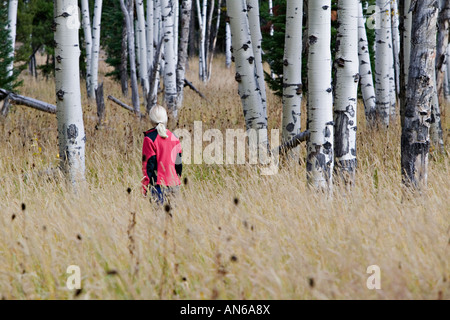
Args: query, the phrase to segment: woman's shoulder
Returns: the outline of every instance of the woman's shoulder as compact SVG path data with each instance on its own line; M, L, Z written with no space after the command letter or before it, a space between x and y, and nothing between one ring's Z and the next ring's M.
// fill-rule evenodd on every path
M165 129L168 131L166 131L168 135L168 136L172 137L173 140L179 141L179 139L177 135L168 129Z

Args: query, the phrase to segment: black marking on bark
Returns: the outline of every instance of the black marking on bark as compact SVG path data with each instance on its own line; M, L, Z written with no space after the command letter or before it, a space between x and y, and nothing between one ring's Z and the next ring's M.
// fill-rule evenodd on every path
M56 57L57 62L60 63L61 63L61 62L63 58L59 55Z
M61 18L62 17L66 18L70 16L70 14L66 12L65 12L61 14Z
M331 93L332 92L332 88L328 88L326 91L327 93Z
M346 112L348 112L348 114L352 117L356 116L355 115L355 111L352 105L348 105L346 108Z
M331 136L331 132L329 128L327 127L329 126L325 127L324 131L324 135L327 139L328 138Z
M237 72L235 76L235 80L238 82L241 82L242 80L242 79L241 75Z
M346 60L342 58L337 58L335 62L338 67L343 68L345 67L345 64Z
M294 123L290 123L286 126L286 130L289 132L292 132L293 131L295 127Z
M76 139L78 136L78 129L76 125L74 124L70 124L67 129L67 138L70 139Z
M309 41L310 45L317 43L318 39L316 36L312 35L309 37Z
M284 58L283 65L287 67L289 64L288 60L286 58L285 60Z
M324 10L326 10L330 7L326 5L321 8Z
M249 50L249 45L245 44L241 47L244 49L245 52L248 48Z
M252 64L254 63L252 62L256 59L252 56L251 55L248 59L249 63Z
M56 93L58 99L62 101L63 99L64 101L64 96L65 92L61 89Z
M349 119L346 112L340 111L335 111L336 130L335 133L335 153L338 158L348 154L349 150L349 131L348 127L349 123Z
M298 84L297 86L296 93L298 95L302 95L303 91L303 86L302 84Z

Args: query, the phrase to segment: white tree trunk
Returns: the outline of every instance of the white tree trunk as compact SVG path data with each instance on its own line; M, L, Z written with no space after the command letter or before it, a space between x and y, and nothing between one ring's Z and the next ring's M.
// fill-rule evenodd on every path
M413 23L411 35L412 41L409 76L404 125L402 129L401 146L401 170L404 184L408 187L416 189L425 189L427 185L428 163L428 158L430 142L430 136L429 132L431 116L431 102L435 91L433 78L435 74L437 7L435 0L423 0L419 1L414 1L412 8Z
M213 37L212 41L213 40L211 48L211 52L209 56L208 57L208 81L210 80L212 72L212 64L215 52L216 45L217 41L217 36L219 31L220 25L220 20L222 8L221 9L222 0L218 0L217 18L215 31Z
M86 54L86 86L88 94L90 93L91 79L91 73L92 51L92 31L90 21L89 0L81 0L82 21L82 25L84 33L84 37Z
M205 41L206 29L207 7L207 0L203 0L203 4L204 5L200 6L200 0L196 0L197 12L199 27L199 77L202 81L206 81L207 77L206 78L205 53Z
M54 36L55 44L55 77L56 93L59 151L61 162L61 166L65 171L69 180L75 187L79 182L84 180L85 170L85 144L86 138L84 129L80 87L79 61L80 51L78 33L79 25L79 21L77 0L54 0L54 18L56 29Z
M396 89L395 72L394 51L393 38L392 36L393 30L391 27L391 37L389 43L389 49L390 47L389 54L389 86L390 106L390 110L389 121L391 124L394 119L395 121L396 116Z
M336 73L335 101L334 106L335 140L334 148L336 160L336 165L342 178L348 183L353 183L355 174L357 160L356 155L357 108L357 98L359 78L358 37L358 17L359 13L358 4L359 0L339 0L338 7L338 36L339 42L337 50L335 63Z
M254 129L259 132L258 143L260 148L267 148L268 144L267 133L267 120L263 112L261 95L258 86L258 81L256 77L256 73L248 19L246 11L246 5L245 0L227 0L227 9L230 22L231 34L233 53L235 60L236 74L235 78L238 83L238 90L241 98L247 130Z
M267 104L266 89L265 85L263 65L262 60L262 37L260 23L259 9L259 5L258 0L246 0L249 25L252 45L255 62L255 70L262 101L263 112L263 116L267 119Z
M140 43L139 45L140 39L139 34L138 30L139 30L138 22L136 19L134 22L135 46L135 47L137 66L137 70L139 70L139 81L141 85L143 84L142 80L141 69L141 56Z
M98 66L99 62L100 40L101 21L102 7L102 0L95 0L94 8L93 23L92 41L91 66L91 73L90 71L91 77L90 86L88 96L91 98L95 98L95 91L98 86Z
M161 15L161 0L154 0L154 4L153 9L154 7L153 34L154 42L155 44L159 43L159 41L161 37L160 23Z
M176 58L174 50L174 9L173 0L162 0L162 12L164 35L164 55L165 59L164 74L165 101L169 110L175 119L177 118L177 94L176 71Z
M411 41L412 19L412 14L409 10L411 6L411 0L405 0L404 24L404 37L403 41L404 61L405 66L404 70L406 82L406 86L408 84L409 74L410 59L411 47ZM407 87L402 89L407 90Z
M132 100L133 108L136 114L140 114L140 107L138 87L137 81L136 68L135 43L133 23L134 18L133 17L134 12L133 7L133 0L127 0L127 4L126 6L124 0L120 0L120 4L122 12L125 18L127 32L128 44L129 57L130 67L130 74L132 93Z
M154 9L154 1L147 1L146 22L146 31L147 53L148 74L149 78L152 72L152 68L154 56L154 35L153 31Z
M448 61L445 67L445 77L444 82L446 85L446 99L449 100L450 100L450 44L447 49L447 57Z
M226 24L225 27L225 45L226 67L229 68L231 67L232 60L231 45L231 34L230 25L227 18Z
M437 45L436 68L436 83L438 99L442 97L444 86L444 69L448 64L449 58L447 54L447 50L449 42L450 24L450 0L440 0L440 10L438 20L438 36Z
M9 0L8 13L8 28L10 36L11 42L12 50L10 54L10 58L14 58L15 47L16 35L17 13L18 4L18 0ZM8 67L8 77L11 77L13 74L14 65L14 61L11 61L10 65Z
M282 137L283 141L288 141L301 132L301 114L302 92L302 38L303 16L303 1L287 0L286 11L286 22L283 75L283 105L282 128ZM298 146L293 152L295 155L298 151Z
M400 39L399 22L399 18L400 12L399 14L398 0L391 0L392 20L391 22L392 26L392 35L393 51L395 78L396 92L398 96L400 93L400 55L399 57L400 51Z
M140 59L139 72L144 95L145 98L149 91L148 63L147 54L147 45L145 19L144 9L144 5L143 0L136 0L135 5L136 5L137 21L137 28L136 32L137 34L139 53ZM144 101L146 100L144 97Z
M334 138L333 115L333 99L331 79L332 79L331 72L332 69L330 45L331 41L331 0L315 0L308 3L308 37L309 43L308 76L309 81L308 106L308 128L311 134L307 146L307 176L309 184L315 188L331 192L332 188L332 176L334 164L333 147Z
M381 11L376 17L379 21L376 31L376 78L376 95L377 113L379 121L386 126L389 126L389 119L391 103L390 88L390 51L392 51L390 44L391 23L390 20L390 0L377 0L377 5Z
M269 0L269 16L272 17L273 17L273 1L271 0ZM274 34L274 32L273 23L270 27L270 36L273 36Z
M174 0L173 4L174 6L174 50L175 56L176 62L175 60L175 65L177 65L178 61L178 57L179 37L179 31L178 33L179 25L179 0Z
M188 54L189 32L190 24L191 20L192 4L192 0L182 0L181 7L181 27L180 42L178 54L177 69L177 107L181 108L183 102L184 92L184 85L186 65L188 60Z
M373 125L374 121L375 121L376 109L375 90L373 82L373 76L370 57L369 46L365 24L362 5L362 1L359 1L358 8L358 26L359 48L359 62L360 84L365 108L365 112L366 120L369 124L369 125Z
M431 141L438 152L444 153L444 144L442 127L441 118L441 114L438 94L437 91L436 80L434 83L434 89L433 98L431 104L431 112L430 131L430 135Z

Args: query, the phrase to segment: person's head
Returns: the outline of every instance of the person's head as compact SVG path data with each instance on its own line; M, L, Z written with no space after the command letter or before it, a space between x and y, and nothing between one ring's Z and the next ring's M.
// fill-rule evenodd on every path
M152 107L149 113L150 120L153 126L155 126L159 135L163 138L167 138L168 136L166 132L166 127L168 119L167 113L165 109L165 108L160 105L154 105L156 106Z

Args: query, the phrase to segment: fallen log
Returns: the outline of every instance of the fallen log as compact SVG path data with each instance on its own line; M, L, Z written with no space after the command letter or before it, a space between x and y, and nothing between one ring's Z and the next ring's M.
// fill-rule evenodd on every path
M310 136L310 132L307 130L305 131L300 133L295 136L290 140L284 143L274 150L273 152L283 155L287 153L288 151L293 149L302 143L302 142L307 140Z
M0 101L5 100L2 108L1 113L5 118L9 111L10 104L21 105L30 107L35 109L41 111L53 114L56 114L56 106L39 100L17 94L4 89L0 89Z
M202 98L208 101L206 97L190 82L186 79L184 79L184 84L185 82L184 86L186 87L187 86L195 92Z
M124 103L118 99L111 95L109 95L108 98L108 100L110 100L120 106L134 114L141 118L146 117L142 113L136 114L135 110L131 107Z
M120 106L129 111L133 113L135 112L134 109L111 95L109 95L108 98L108 100L110 100Z

